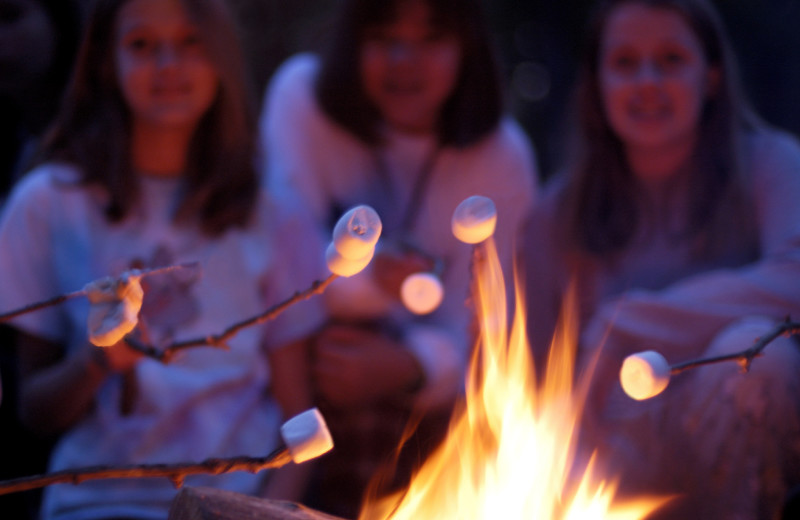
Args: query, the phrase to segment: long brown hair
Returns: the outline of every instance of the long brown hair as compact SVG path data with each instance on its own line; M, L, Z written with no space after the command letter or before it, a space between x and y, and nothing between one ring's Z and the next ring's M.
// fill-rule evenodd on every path
M713 6L707 0L607 0L600 3L591 19L585 41L573 103L574 133L570 148L573 152L562 206L561 223L565 237L571 246L594 255L606 255L622 250L632 239L641 222L637 204L637 187L623 151L623 144L610 127L604 112L598 80L600 42L609 16L621 4L634 3L675 12L682 16L701 43L708 65L720 70L720 81L713 96L708 98L702 111L698 139L692 157L693 165L687 224L683 236L695 239L702 235L707 246L714 239L712 231L716 226L731 226L730 221L723 223L721 219L744 214L747 210L744 195L743 170L739 153L742 131L756 125L756 120L742 94L735 60L721 21Z
M442 110L439 129L440 144L463 147L473 143L486 135L497 126L503 111L503 94L497 56L483 12L477 0L424 0L432 12L432 20L443 29L456 35L461 43L463 59L457 85ZM401 0L345 0L340 9L338 20L334 28L332 41L323 55L321 68L316 85L316 95L324 111L335 121L366 143L372 145L379 143L380 114L364 93L359 74L359 51L367 29L393 20Z
M216 235L233 226L245 226L255 205L259 177L255 171L255 123L252 98L233 21L222 0L180 0L197 25L219 79L219 88L214 102L200 122L190 145L185 197L175 219L180 222L199 221L202 230L209 235ZM80 49L72 82L67 92L63 109L46 139L43 159L68 161L77 165L83 174L83 182L103 186L111 198L105 212L111 222L121 221L138 202L137 181L130 162L130 113L117 84L115 69L114 44L118 13L128 0L96 0L91 14L86 34Z

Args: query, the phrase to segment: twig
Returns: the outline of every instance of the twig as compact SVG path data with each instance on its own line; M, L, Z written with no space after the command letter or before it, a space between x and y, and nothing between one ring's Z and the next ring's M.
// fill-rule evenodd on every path
M158 464L118 466L95 466L69 470L64 470L43 475L24 477L0 482L0 495L30 490L54 484L63 483L79 484L84 481L95 479L168 477L176 488L180 488L186 476L194 474L209 474L216 475L236 471L245 471L256 473L262 470L282 467L293 460L288 448L281 446L265 457L253 457L211 458L199 463Z
M309 288L303 291L297 291L289 298L271 307L262 313L231 325L223 333L173 343L162 348L144 344L129 336L124 339L129 347L145 355L166 363L171 359L174 354L181 350L201 346L208 346L227 349L227 341L244 328L267 322L275 318L289 307L323 292L332 281L339 277L335 274L331 274L326 279L314 281Z
M87 295L86 288L73 292L57 296L50 299L30 304L25 306L0 315L0 323L14 318L20 315L24 314L59 304L69 299ZM197 268L199 264L197 262L187 263L157 268L140 270L141 276L147 276L157 274L161 274L179 269L190 268Z
M800 334L800 322L793 322L787 317L785 321L775 327L772 331L756 340L753 346L741 352L699 359L671 365L671 374L673 375L705 365L727 361L735 361L739 363L744 371L748 371L755 357L760 356L762 352L772 341L781 336L788 336L794 334Z

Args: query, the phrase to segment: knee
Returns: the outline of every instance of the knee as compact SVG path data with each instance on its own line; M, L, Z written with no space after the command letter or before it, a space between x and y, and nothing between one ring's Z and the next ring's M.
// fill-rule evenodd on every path
M709 373L713 370L722 380L720 389L724 394L733 395L736 402L745 409L762 407L753 404L764 401L764 405L776 410L780 409L797 411L800 398L800 348L794 338L781 336L770 342L764 349L761 355L753 359L746 373L742 373L742 369L733 362L727 362L727 368L710 366L701 371L707 377L715 378ZM705 354L706 357L717 356L741 352L754 345L757 340L773 331L777 324L774 320L758 317L751 317L739 321L727 327L714 338Z
M706 357L717 356L741 352L755 345L756 341L774 331L778 323L771 319L764 317L746 317L730 325L717 334L710 344L705 354ZM792 376L796 375L800 364L800 347L794 338L780 336L771 341L762 351L761 355L753 360L750 370L755 373L766 372L768 373L783 372Z

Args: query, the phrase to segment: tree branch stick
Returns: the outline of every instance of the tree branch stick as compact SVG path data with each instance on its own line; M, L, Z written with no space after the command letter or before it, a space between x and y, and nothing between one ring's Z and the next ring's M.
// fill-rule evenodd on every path
M306 290L296 292L289 298L271 307L262 313L231 325L223 333L173 343L161 349L149 345L145 345L133 338L126 337L125 341L133 349L143 354L167 363L175 353L184 349L202 346L210 346L218 348L227 348L226 342L234 336L244 328L267 322L275 318L292 305L308 299L315 295L322 293L332 281L339 277L335 274L331 274L326 279L314 281Z
M800 322L792 322L788 317L785 321L775 327L772 331L756 340L753 346L740 352L689 361L672 365L670 374L674 375L692 369L709 364L730 361L737 361L742 367L743 371L748 371L752 363L753 359L761 355L763 350L774 340L781 336L788 336L794 334L800 334Z
M176 487L180 488L186 476L196 474L209 474L216 475L236 471L247 471L253 473L266 469L279 468L293 461L287 447L279 447L265 457L211 458L199 463L160 464L117 466L95 466L70 470L64 470L43 475L24 477L0 482L0 495L24 491L60 483L78 484L84 481L95 479L168 477Z
M1 314L0 315L0 323L10 320L20 315L24 314L59 304L69 299L84 296L88 293L83 289L73 292L57 296L50 299L30 304L20 308ZM157 274L161 274L179 269L190 268L197 268L199 264L196 261L191 263L174 265L158 268L140 270L141 276L147 276Z

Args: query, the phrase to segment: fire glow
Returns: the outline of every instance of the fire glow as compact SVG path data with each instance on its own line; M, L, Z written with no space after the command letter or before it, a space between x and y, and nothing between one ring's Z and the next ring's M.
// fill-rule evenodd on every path
M664 499L644 499L619 503L614 501L615 487L613 481L596 476L591 460L578 471L573 467L578 421L583 400L573 386L575 356L574 317L566 315L554 339L544 380L538 385L526 337L523 304L518 291L512 328L508 331L506 301L503 277L493 240L489 239L477 247L473 270L473 297L481 334L468 371L465 402L453 415L447 439L423 465L403 492L366 504L360 520L491 519L556 519L560 520L611 519L620 520L643 518L663 504Z

